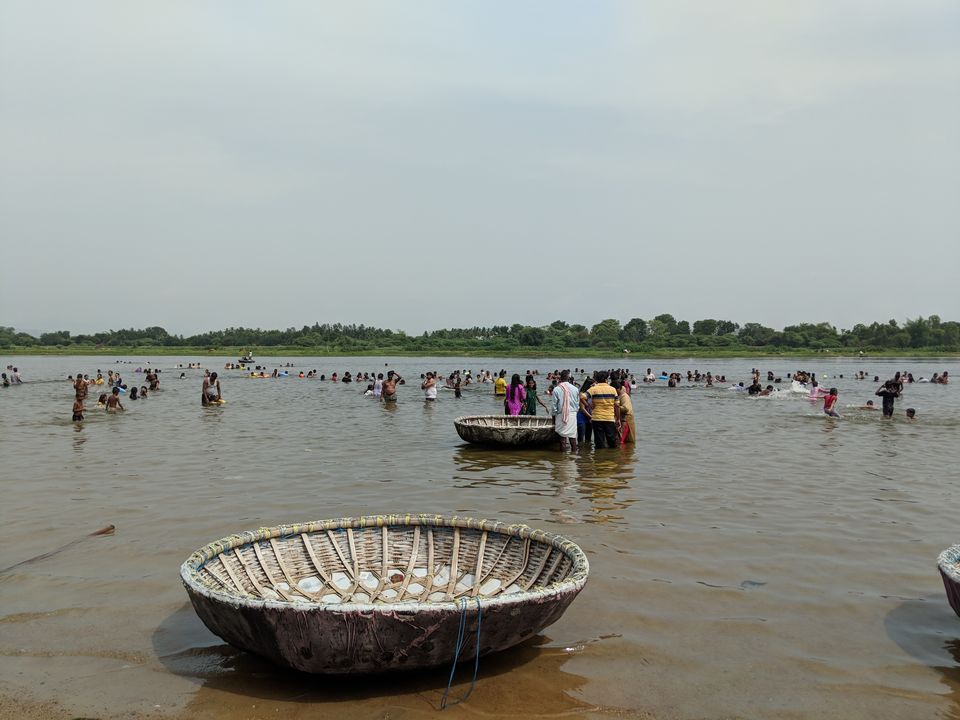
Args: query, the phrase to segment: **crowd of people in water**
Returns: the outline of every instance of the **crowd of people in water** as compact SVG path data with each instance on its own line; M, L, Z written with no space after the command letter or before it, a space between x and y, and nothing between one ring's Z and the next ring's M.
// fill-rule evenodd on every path
M100 392L95 408L110 412L125 411L120 395L125 395L130 401L143 400L149 398L149 393L158 391L160 387L159 369L144 368L138 367L134 373L143 373L145 384L138 386L134 384L129 387L118 372L108 369L106 377L99 368L94 378L82 372L68 376L68 381L72 383L75 394L72 413L72 421L82 421L87 410L85 403L91 387L103 387L110 392Z
M749 381L728 382L726 376L695 370L634 373L624 367L590 372L577 366L572 370L555 370L542 376L537 368L509 375L506 371L457 369L445 375L436 371L423 372L418 379L425 403L436 402L439 390L452 391L454 398L461 398L464 391L486 387L501 401L504 415L536 415L541 411L554 419L563 447L576 448L591 441L598 448L636 443L637 432L631 393L642 385L665 384L667 388L678 388L684 383L691 387L724 388L759 398L779 394L786 380L790 393L805 393L812 402L822 403L823 414L839 419L839 389L827 386L826 377L800 369L782 376L752 368ZM142 376L142 382L127 383L118 370L97 371L93 375L80 372L67 378L74 388L72 420L83 421L90 388L102 388L94 408L108 412L123 412L125 401L145 400L161 389L160 369L139 365L132 373ZM266 365L246 366L227 362L225 369L241 370L245 379L296 378L364 386L359 394L385 404L397 403L399 388L408 382L396 372L333 371L329 376L314 369L298 371L290 362L269 370ZM896 401L902 397L905 386L915 383L950 384L949 371L916 378L910 371L899 371L882 383L879 376L860 369L847 379L880 383L873 395L882 399L879 409L871 399L854 408L865 411L880 410L882 418L893 418ZM200 403L205 406L224 405L219 374L202 368L199 362L177 365L180 380L187 380L186 370L203 370ZM6 388L24 383L18 368L10 365L0 375L0 386ZM905 417L913 421L917 418L916 408L906 408ZM538 380L545 384L541 392ZM832 377L844 379L843 373Z

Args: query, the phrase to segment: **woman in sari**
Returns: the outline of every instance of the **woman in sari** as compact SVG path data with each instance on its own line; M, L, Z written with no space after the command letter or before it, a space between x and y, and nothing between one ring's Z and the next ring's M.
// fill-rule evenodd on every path
M621 381L618 385L617 389L618 393L618 402L620 406L620 422L621 444L629 443L636 444L637 433L631 396L626 389L625 383Z

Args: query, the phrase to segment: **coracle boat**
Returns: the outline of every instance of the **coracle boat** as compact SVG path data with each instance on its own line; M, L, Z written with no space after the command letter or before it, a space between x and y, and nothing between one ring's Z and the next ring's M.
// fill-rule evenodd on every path
M554 420L548 417L532 416L479 415L458 417L454 421L457 432L462 439L470 443L490 445L513 446L533 446L547 444L557 440Z
M531 637L559 618L586 583L589 567L583 551L569 539L522 525L509 525L492 521L428 515L389 515L338 519L266 528L227 537L200 548L181 566L180 576L197 614L210 630L232 645L305 672L338 674L377 672L447 665L508 648Z
M954 545L940 553L938 557L938 566L944 585L948 601L955 613L960 617L960 545Z

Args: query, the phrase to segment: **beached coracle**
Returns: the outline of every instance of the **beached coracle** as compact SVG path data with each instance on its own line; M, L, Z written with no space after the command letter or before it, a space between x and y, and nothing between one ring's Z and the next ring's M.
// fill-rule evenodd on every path
M525 415L513 416L499 415L460 416L454 420L455 427L460 437L467 442L478 444L509 446L535 446L557 441L553 418Z
M473 519L427 515L391 515L328 520L260 529L218 540L194 552L181 567L181 578L197 613L210 630L228 642L279 664L314 673L349 673L421 668L452 663L459 636L464 639L460 660L473 659L477 650L476 633L480 622L480 655L502 650L528 639L558 619L583 587L588 576L588 562L580 547L563 537L527 527Z
M960 617L960 545L954 545L940 553L938 560L938 566L945 588L948 601L955 613Z

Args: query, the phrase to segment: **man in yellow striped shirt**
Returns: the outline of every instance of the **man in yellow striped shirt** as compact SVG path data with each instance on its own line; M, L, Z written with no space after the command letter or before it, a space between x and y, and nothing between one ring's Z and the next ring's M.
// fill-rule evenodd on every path
M615 448L619 446L619 435L617 429L620 421L619 414L618 392L607 382L609 374L605 371L600 371L595 374L596 383L589 388L587 392L592 401L592 423L595 448L602 448L606 447Z

